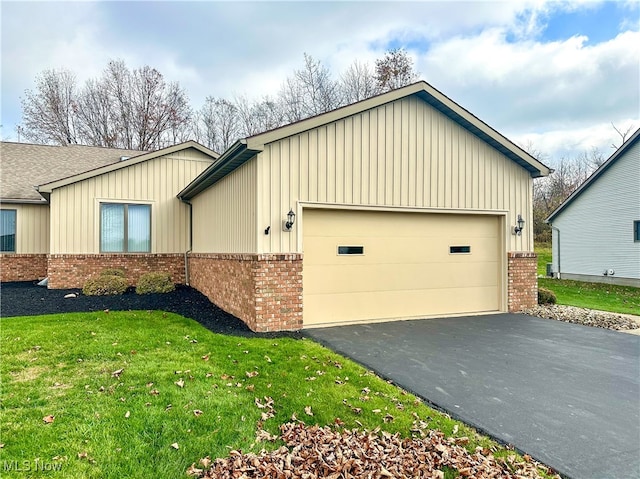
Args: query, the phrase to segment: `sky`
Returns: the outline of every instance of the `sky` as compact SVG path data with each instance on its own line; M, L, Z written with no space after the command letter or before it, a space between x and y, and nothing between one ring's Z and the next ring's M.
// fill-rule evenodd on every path
M372 63L390 48L403 48L409 53L421 78L516 143L539 152L550 166L562 158L571 158L597 147L606 158L621 141L612 124L622 131L640 128L640 1L554 1L536 0L510 1L314 2L118 1L92 2L12 2L1 0L1 140L19 141L15 128L21 121L21 99L26 89L33 89L36 75L44 70L65 68L74 72L80 83L100 75L110 59L123 59L131 69L147 65L157 68L168 80L179 82L186 90L195 109L199 108L207 96L256 98L276 94L284 79L302 65L304 52L319 60L337 77L355 60Z

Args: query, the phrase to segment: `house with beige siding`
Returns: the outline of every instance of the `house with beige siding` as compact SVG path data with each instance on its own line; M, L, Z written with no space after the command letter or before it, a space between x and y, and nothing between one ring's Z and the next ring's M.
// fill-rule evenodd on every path
M190 208L175 195L214 162L218 155L193 141L151 152L145 152L73 145L69 146L51 146L1 142L0 148L2 176L0 186L0 270L2 281L20 281L49 278L49 288L64 288L81 287L87 279L107 267L119 267L125 270L132 285L142 273L151 270L169 271L176 282L184 283L185 255L190 245Z
M188 281L222 308L243 320L255 331L288 330L338 324L515 311L537 303L536 256L533 251L532 210L532 186L534 178L549 175L549 169L485 123L423 81L324 114L237 141L177 195L192 208L192 242L188 259Z
M640 128L549 216L547 220L552 226L553 273L556 278L634 286L640 287Z
M86 280L108 266L123 268L132 285L147 270L169 271L175 282L189 284L207 295L215 304L246 322L255 331L293 330L324 325L516 311L537 303L536 257L533 251L532 212L532 181L550 173L548 168L485 123L423 81L327 113L239 140L220 156L193 141L152 152L134 152L83 147L52 147L3 143L0 233L2 282L49 277L49 288L81 287Z

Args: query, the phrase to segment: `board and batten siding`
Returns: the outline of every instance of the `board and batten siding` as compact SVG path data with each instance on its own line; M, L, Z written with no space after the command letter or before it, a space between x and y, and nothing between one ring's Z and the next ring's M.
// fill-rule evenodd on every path
M255 157L222 179L213 187L207 189L192 200L193 210L193 251L197 253L255 253L257 244L256 217L257 206L256 201L256 159Z
M559 230L560 241L558 243L558 230L553 230L553 255L554 271L563 274L572 274L604 277L603 272L612 268L615 272L613 278L625 278L640 279L640 242L634 242L633 233L633 222L640 220L640 142L637 142L626 151L553 220L553 226Z
M259 236L258 253L297 252L301 241L301 228L294 227L292 233L282 232L282 222L291 207L300 215L303 209L296 210L298 201L353 206L396 207L434 209L445 211L460 210L508 211L506 219L509 228L515 224L518 213L526 220L523 236L507 235L506 248L512 251L533 251L531 194L533 180L528 172L474 135L417 97L410 96L266 145L257 158L258 214L258 228L263 229L270 225L272 234Z
M176 198L177 193L211 164L211 158L195 149L191 148L123 168L55 189L51 194L51 254L99 254L100 214L100 202L144 203L151 204L151 253L181 253L189 249L189 207Z
M49 252L49 204L44 204L40 205L34 204L16 204L2 203L1 210L16 210L16 254L45 254Z

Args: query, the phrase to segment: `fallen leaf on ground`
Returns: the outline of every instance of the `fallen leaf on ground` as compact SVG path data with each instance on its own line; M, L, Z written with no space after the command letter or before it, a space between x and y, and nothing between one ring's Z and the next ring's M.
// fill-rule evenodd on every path
M179 445L178 443L174 443L170 445L172 446L171 447L177 450L179 449Z
M114 377L119 378L122 373L125 370L122 368L111 373L112 377Z
M176 385L181 388L183 388L185 383L183 379L181 377L179 380L174 383Z
M312 408L310 406L306 406L304 409L305 413L310 416L313 416Z
M127 411L125 414L125 418L129 418L130 416L130 411Z
M258 454L245 454L237 450L231 450L228 457L199 463L206 469L200 472L193 464L189 469L196 476L205 479L231 479L255 477L273 477L293 479L317 478L321 477L358 479L375 478L428 477L438 479L445 479L443 470L452 469L457 477L473 477L477 479L541 479L535 461L518 460L515 456L504 459L495 458L489 450L486 455L478 451L472 453L455 443L454 438L447 438L439 431L426 429L422 439L409 439L377 429L373 431L363 431L314 426L308 427L301 423L288 423L281 426L281 438L285 444L274 451L263 450ZM258 437L272 436L259 429ZM556 475L552 479L561 479Z
M43 416L43 421L47 424L53 423L55 419L55 416L53 415L48 415L44 417Z
M203 411L198 409L194 410L193 411L194 415L197 417L201 416L203 413Z
M186 474L192 476L196 476L200 475L203 471L204 470L195 467L195 463L191 463L193 464L186 470Z
M277 440L278 436L270 434L270 433L262 429L261 429L257 431L256 437L256 441L261 442L267 441L268 442L272 442Z

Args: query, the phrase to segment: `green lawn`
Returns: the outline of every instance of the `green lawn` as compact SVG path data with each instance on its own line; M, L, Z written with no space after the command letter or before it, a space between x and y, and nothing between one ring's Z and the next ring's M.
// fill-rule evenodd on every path
M567 280L559 280L548 278L538 278L538 285L554 292L557 298L558 304L568 305L613 312L640 315L640 288ZM547 244L536 245L535 250L538 255L538 275L546 275L546 263L551 262L551 245Z
M277 434L279 425L290 420L293 415L309 424L331 425L338 417L349 427L381 428L408 436L416 415L447 435L470 436L469 450L478 445L497 449L497 457L512 454L458 422L420 403L413 397L355 364L309 340L279 339L248 339L214 334L189 319L163 312L101 312L1 319L1 418L0 459L3 477L112 478L183 477L188 466L205 456L218 457L228 456L230 450L259 451L266 443L256 443L256 435L264 408L257 407L273 400L274 416L265 420L263 428ZM446 477L456 477L457 471L449 470ZM50 424L42 419L53 415Z
M537 274L540 275L546 276L546 264L552 262L552 248L551 244L535 244L535 251L538 256L537 270Z

